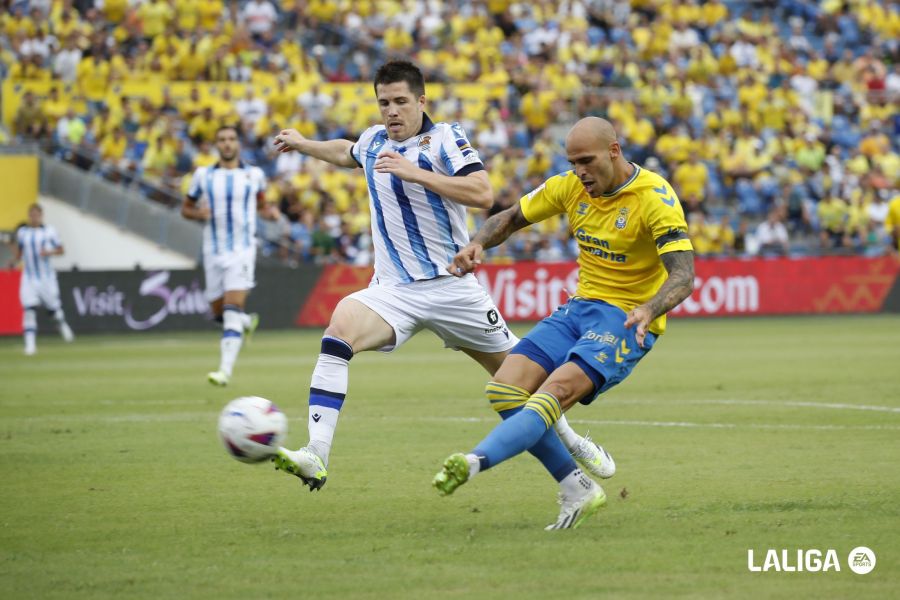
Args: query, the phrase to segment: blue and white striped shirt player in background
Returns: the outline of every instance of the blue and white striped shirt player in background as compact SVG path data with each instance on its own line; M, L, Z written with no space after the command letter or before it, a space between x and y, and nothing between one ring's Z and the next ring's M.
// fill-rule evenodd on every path
M207 299L214 317L223 324L223 334L220 345L220 365L218 370L208 373L208 379L213 385L225 386L229 381L245 335L251 335L260 321L257 314L248 314L244 311L249 291L255 286L256 236L256 224L257 212L266 208L264 194L266 187L265 176L260 168L240 162L240 146L237 128L223 125L216 133L216 145L220 160L215 165L199 168L194 172L190 188L182 206L182 215L186 218L204 222L203 239L203 258Z
M28 223L17 230L16 237L16 254L13 265L22 262L22 271L20 283L20 299L23 310L23 323L24 351L27 356L36 354L37 311L42 305L55 321L60 334L67 343L74 340L73 332L66 322L60 299L60 295L56 272L49 257L63 255L64 249L54 227L43 224L43 208L38 204L32 204L28 211Z
M384 64L375 75L374 87L383 122L366 130L356 143L341 139L325 141L308 140L295 130L283 130L274 141L281 152L295 151L346 168L363 168L367 180L375 251L375 273L369 287L343 298L336 308L324 335L309 394L309 444L296 452L281 448L275 458L276 467L298 476L312 490L322 488L338 417L348 389L348 363L356 353L372 350L391 352L423 328L431 330L443 340L446 347L463 351L493 375L518 339L508 329L491 298L472 274L456 278L446 270L457 251L469 242L465 212L468 207L482 210L493 206L493 191L481 160L459 124L435 123L424 112L426 100L423 76L417 66L403 60ZM554 476L571 460L570 451L585 456L592 465L599 465L601 449L563 423L558 428L566 447L552 430L533 452ZM489 396L492 406L504 418L520 410L528 398L513 387ZM423 391L422 401L428 401L427 382L416 381L414 374L407 384Z

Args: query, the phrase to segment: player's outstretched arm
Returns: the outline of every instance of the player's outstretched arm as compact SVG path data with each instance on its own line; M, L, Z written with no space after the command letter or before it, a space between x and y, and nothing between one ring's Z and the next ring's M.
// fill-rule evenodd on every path
M351 153L353 142L343 139L338 139L323 141L310 140L306 138L295 129L284 129L276 136L274 142L277 150L284 153L292 151L296 151L302 154L340 166L348 168L355 168L359 166Z
M531 224L525 217L521 210L520 204L518 202L509 208L495 215L487 220L468 244L455 255L453 262L448 265L448 270L452 275L460 277L474 270L480 264L484 249L495 247L505 241L516 231Z
M668 277L655 296L646 303L635 308L629 312L625 324L626 328L637 325L636 341L642 346L650 324L655 319L673 309L690 295L694 286L694 254L692 250L669 252L661 255L661 259L668 273Z
M493 206L494 199L492 187L486 171L476 171L464 176L449 176L423 169L406 159L399 153L391 151L382 151L373 165L376 172L393 174L405 181L421 185L427 189L441 196L468 207L487 209Z

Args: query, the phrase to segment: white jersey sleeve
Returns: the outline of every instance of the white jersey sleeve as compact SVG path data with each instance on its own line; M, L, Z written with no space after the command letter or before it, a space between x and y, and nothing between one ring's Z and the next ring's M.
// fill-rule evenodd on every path
M206 167L200 167L194 171L191 181L187 196L192 202L197 202L201 197L203 190L202 186L203 176L206 170Z
M365 165L366 153L370 146L374 137L378 131L384 129L383 125L376 125L367 129L362 133L357 141L353 145L350 150L351 155L360 167L364 167Z
M45 243L50 245L53 249L57 249L61 247L61 242L57 230L51 225L45 226L46 234Z
M264 171L259 167L253 167L253 175L257 181L258 186L257 191L258 196L262 198L267 190L267 180Z
M477 151L471 145L462 127L459 123L448 124L440 122L436 127L439 137L438 144L432 144L433 162L441 173L451 176L463 176L479 170L483 170L484 166Z

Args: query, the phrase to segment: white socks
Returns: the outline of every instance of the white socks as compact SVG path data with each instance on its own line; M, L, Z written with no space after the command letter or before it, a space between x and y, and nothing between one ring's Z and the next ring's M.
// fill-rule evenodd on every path
M560 439L571 454L583 438L576 433L568 423L564 415L555 423L554 428Z
M560 490L568 497L577 497L585 494L592 490L595 484L579 467L560 481Z
M349 362L353 355L352 348L344 341L333 337L325 336L322 340L320 353L312 376L309 395L309 415L308 420L309 442L307 447L317 455L327 465L335 430L348 387L349 371Z
M480 472L480 461L478 456L470 453L465 455L469 468L469 481L476 475Z
M221 358L219 370L223 372L230 377L231 375L242 344L242 336L244 328L242 316L247 317L237 307L230 305L226 305L223 314L223 334L220 345L221 351Z
M37 315L35 309L25 309L23 315L23 334L26 354L34 354L36 350Z

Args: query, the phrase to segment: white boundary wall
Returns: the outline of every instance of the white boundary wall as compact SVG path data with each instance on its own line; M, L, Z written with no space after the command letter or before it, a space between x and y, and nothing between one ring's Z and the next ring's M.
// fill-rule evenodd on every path
M44 221L56 227L65 248L65 255L51 259L57 270L69 270L75 267L81 270L131 270L138 264L145 270L162 269L190 269L198 264L192 258L169 250L82 211L72 205L47 197L41 197L40 202L44 208Z

